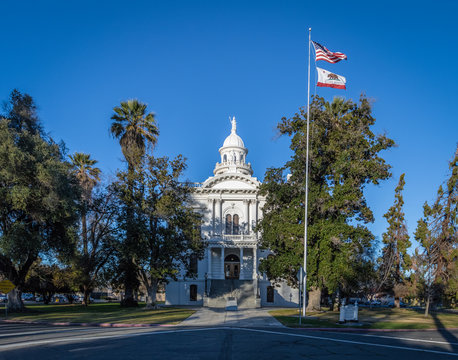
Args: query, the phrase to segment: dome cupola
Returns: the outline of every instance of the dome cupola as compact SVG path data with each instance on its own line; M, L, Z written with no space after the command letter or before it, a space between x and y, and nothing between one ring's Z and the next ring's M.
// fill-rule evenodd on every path
M214 170L214 174L216 175L224 173L242 173L248 175L252 175L253 173L250 163L246 163L246 156L248 152L241 137L236 132L237 123L234 116L231 121L232 126L230 135L225 140L222 147L218 150L221 156L221 163L217 163Z

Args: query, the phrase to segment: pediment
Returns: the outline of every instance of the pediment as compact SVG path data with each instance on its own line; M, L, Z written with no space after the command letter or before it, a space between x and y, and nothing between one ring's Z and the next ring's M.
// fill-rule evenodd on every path
M220 189L243 190L256 190L259 186L261 184L256 178L249 176L241 174L222 174L210 178L205 181L202 186L202 189Z

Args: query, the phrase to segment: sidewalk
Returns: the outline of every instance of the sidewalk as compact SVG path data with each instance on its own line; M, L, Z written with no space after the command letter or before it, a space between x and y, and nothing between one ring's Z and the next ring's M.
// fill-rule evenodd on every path
M248 327L284 327L283 325L268 313L269 309L243 309L235 311L226 311L225 309L207 308L200 308L192 315L182 322L179 326L199 327L206 326L204 327L213 326Z

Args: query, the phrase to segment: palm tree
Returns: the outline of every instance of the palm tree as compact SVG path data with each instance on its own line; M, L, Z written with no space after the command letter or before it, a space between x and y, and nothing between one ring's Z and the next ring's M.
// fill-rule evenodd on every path
M71 154L69 157L73 166L73 172L78 180L82 191L82 228L83 250L86 256L88 251L87 228L87 221L86 216L87 210L87 206L90 201L93 188L100 180L100 169L94 166L98 161L91 159L89 154L75 152L73 156Z
M73 166L73 171L75 175L79 182L82 189L82 195L83 201L87 202L90 201L92 190L96 184L100 181L100 174L101 170L97 167L93 167L97 162L97 160L90 159L90 155L83 153L75 152L73 156L71 154L69 157Z
M113 108L115 113L111 118L113 122L110 130L112 135L119 140L123 154L129 166L129 171L133 171L135 167L141 160L146 151L156 145L157 139L159 132L153 113L146 114L147 105L142 103L135 99L121 102L121 106Z
M119 107L114 108L114 113L111 118L113 122L110 129L111 134L119 141L124 156L128 164L127 185L127 190L131 199L133 199L134 189L134 177L136 168L141 162L147 151L153 148L156 144L159 132L153 113L146 113L147 105L142 103L135 99L121 102ZM121 305L128 306L136 306L133 296L133 289L137 276L137 272L133 257L127 250L122 259L120 266L123 270L124 274L124 278L125 296ZM136 228L134 224L134 213L133 204L126 203L126 223L127 221L125 248L127 249L137 241L136 237Z
M95 186L100 180L100 169L93 166L98 162L95 160L90 158L90 154L75 152L73 156L69 155L73 168L73 172L77 179L82 190L81 201L82 208L81 209L82 237L83 247L83 259L87 259L89 256L88 245L87 222L87 214L88 206L92 198L92 191ZM86 283L83 290L84 296L83 305L88 305L88 287Z

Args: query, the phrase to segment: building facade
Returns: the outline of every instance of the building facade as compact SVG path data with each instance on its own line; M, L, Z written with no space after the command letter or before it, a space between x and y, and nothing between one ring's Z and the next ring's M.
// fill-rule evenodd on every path
M171 281L166 286L166 305L199 305L213 307L225 307L228 300L236 301L239 308L251 308L263 306L298 306L298 290L283 284L273 285L258 269L260 259L269 255L269 251L259 248L260 234L254 231L255 226L262 217L262 208L266 199L258 194L260 183L253 175L251 164L247 160L248 151L238 133L236 121L233 117L231 132L219 150L220 162L216 163L212 176L202 183L196 183L193 198L195 208L203 215L202 236L208 245L203 259L197 262L197 278L186 278L183 271L178 281Z

